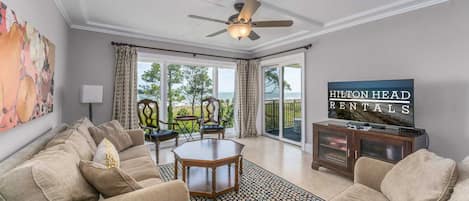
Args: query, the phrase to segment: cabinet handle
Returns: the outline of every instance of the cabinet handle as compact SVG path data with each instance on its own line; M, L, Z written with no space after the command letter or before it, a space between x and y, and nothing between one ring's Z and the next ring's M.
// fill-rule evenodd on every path
M350 158L351 153L350 149L347 149L347 158Z
M358 158L358 151L356 149L354 153L355 157L355 160L359 159Z

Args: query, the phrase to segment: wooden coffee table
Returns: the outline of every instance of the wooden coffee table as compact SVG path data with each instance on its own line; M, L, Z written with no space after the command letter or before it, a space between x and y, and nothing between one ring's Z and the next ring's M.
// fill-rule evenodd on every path
M203 140L188 142L174 149L175 161L174 178L178 179L178 161L182 166L182 179L188 186L191 196L202 196L211 198L215 198L219 195L234 190L239 192L239 175L242 174L242 150L244 145L231 140L226 140L206 139Z

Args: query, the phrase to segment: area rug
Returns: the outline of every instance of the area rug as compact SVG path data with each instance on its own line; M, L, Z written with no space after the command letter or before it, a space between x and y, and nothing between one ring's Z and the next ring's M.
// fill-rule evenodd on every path
M323 201L325 200L297 186L251 162L247 160L243 160L243 173L241 176L240 189L238 193L234 192L231 192L218 196L216 200L223 201L281 201ZM174 176L174 164L166 164L164 165L160 165L160 173L163 180L168 181L172 180ZM196 201L211 200L202 197L191 197L191 201Z

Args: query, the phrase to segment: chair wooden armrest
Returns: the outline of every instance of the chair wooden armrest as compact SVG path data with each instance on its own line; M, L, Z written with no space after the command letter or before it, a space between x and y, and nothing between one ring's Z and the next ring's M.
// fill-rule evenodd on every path
M175 130L176 127L175 126L179 125L176 123L172 123L166 122L162 120L159 120L159 122L163 124L168 125L168 128L172 129L170 130Z

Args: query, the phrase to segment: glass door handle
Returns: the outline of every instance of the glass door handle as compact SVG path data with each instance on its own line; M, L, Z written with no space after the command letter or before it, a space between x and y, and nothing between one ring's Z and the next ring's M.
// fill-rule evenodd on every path
M355 157L355 160L359 159L358 158L358 151L356 149L354 153Z
M350 149L347 149L347 158L350 158L351 153Z

